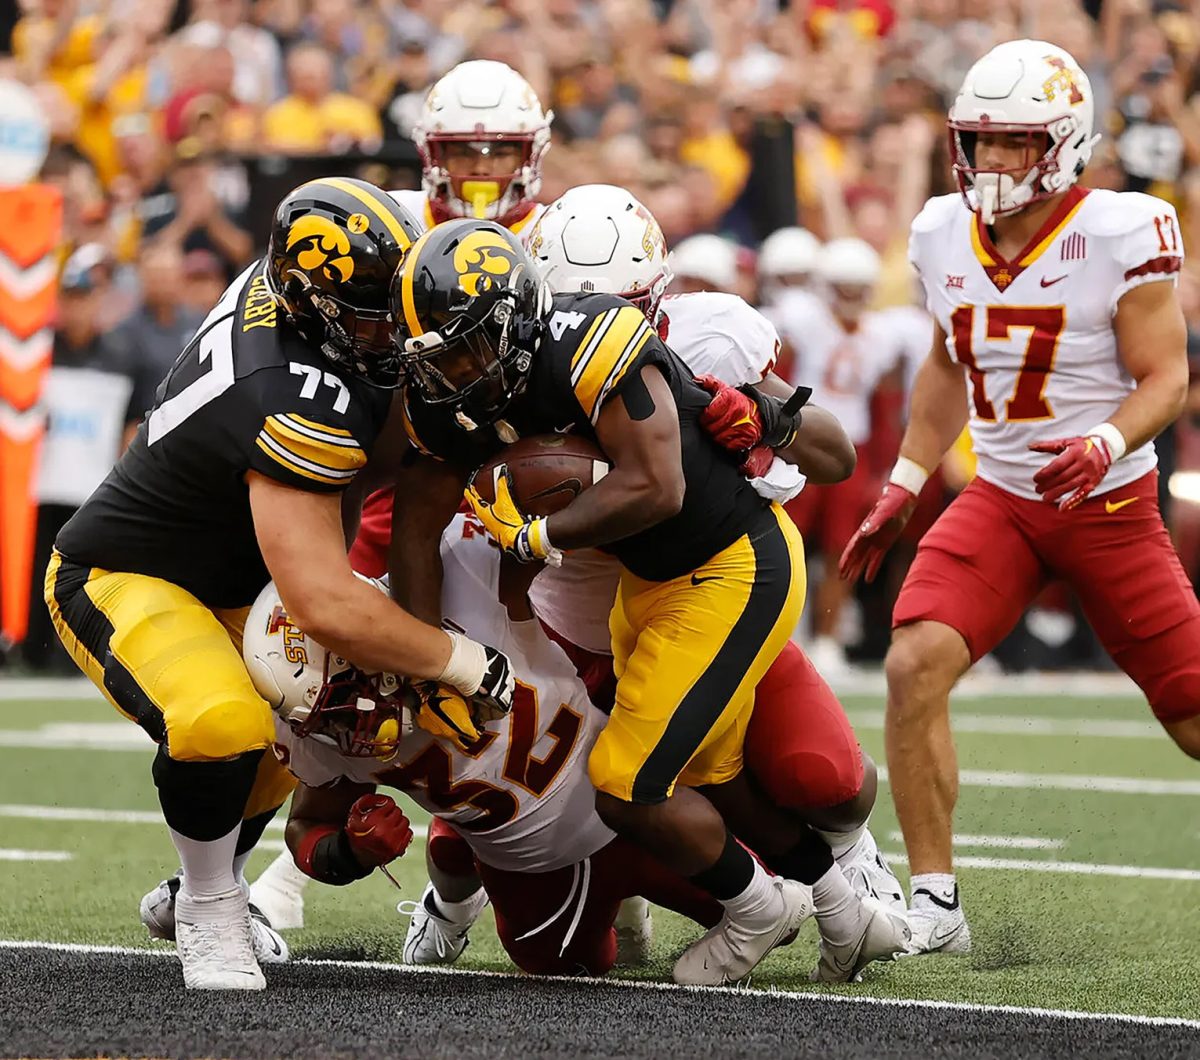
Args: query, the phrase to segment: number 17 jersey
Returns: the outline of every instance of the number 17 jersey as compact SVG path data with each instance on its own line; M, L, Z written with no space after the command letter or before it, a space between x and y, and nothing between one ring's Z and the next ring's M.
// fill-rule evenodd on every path
M345 489L365 463L390 409L391 393L333 371L325 358L286 323L266 285L260 261L246 270L227 290L159 387L154 406L114 469L60 532L55 545L69 560L96 568L154 576L185 588L211 609L249 607L269 578L253 528L246 474L253 470L290 487L310 492L336 492Z
M928 309L946 333L948 354L966 370L972 441L981 478L1022 498L1038 499L1032 478L1051 458L1028 449L1031 442L1081 435L1109 418L1136 386L1120 360L1112 319L1122 295L1140 284L1175 280L1184 254L1174 207L1148 194L1072 188L1028 245L1010 261L996 250L987 228L957 194L931 198L912 225L908 256L920 274ZM1095 492L1104 493L1135 481L1157 465L1151 442L1116 463Z

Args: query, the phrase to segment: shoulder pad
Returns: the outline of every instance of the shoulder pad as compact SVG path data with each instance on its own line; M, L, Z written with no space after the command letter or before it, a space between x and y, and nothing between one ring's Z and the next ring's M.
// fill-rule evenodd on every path
M1145 225L1152 225L1155 217L1169 216L1174 218L1176 214L1174 206L1164 199L1141 192L1119 192L1103 189L1098 189L1089 192L1084 204L1089 208L1080 212L1080 225L1086 233L1100 237L1108 237L1124 235Z
M960 195L956 193L933 197L928 200L912 222L911 231L914 236L937 230L953 220L959 210L967 210Z

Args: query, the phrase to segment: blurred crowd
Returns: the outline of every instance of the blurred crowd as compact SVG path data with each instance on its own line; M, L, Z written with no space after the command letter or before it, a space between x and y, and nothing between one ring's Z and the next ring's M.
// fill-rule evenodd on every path
M523 74L555 116L540 198L548 202L578 183L607 182L627 187L655 213L671 246L698 232L723 236L726 252L694 253L701 284L735 291L760 304L770 297L755 259L763 240L778 227L801 226L823 243L856 236L878 257L868 305L878 311L910 306L918 299L905 253L908 225L927 196L952 191L943 119L969 64L998 41L1024 36L1048 39L1071 51L1090 76L1102 140L1082 182L1088 186L1151 191L1176 203L1188 247L1200 247L1200 1L1194 0L996 0L986 5L960 0L18 0L16 14L0 15L0 75L31 86L51 124L52 145L40 179L62 187L65 202L61 311L54 363L117 365L129 380L124 429L135 425L181 345L239 267L251 259L265 230L254 189L270 177L281 191L328 166L393 188L418 186L421 174L409 137L429 85L464 58L500 59ZM899 362L872 383L868 447L870 473L881 479L895 454L909 368ZM1200 389L1184 422L1161 446L1167 468L1200 466ZM1180 279L1195 351L1200 361L1200 261L1197 256ZM1200 563L1200 539L1189 502L1170 514L1192 575Z

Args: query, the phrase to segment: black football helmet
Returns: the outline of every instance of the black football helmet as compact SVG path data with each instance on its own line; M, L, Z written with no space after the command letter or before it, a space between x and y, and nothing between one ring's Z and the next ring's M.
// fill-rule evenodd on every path
M392 282L391 301L397 343L408 379L428 404L449 406L475 426L493 423L524 388L536 346L542 334L551 296L517 236L492 220L458 219L435 226L413 244Z
M265 278L292 325L338 367L377 386L392 389L400 384L401 368L393 340L388 287L406 249L418 238L421 228L415 219L383 190L365 181L331 176L308 182L289 193L276 208L266 257Z

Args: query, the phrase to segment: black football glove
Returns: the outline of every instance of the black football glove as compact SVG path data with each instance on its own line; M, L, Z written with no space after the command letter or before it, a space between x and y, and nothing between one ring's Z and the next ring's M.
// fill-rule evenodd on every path
M479 688L471 698L474 708L472 712L477 721L484 722L498 718L510 712L515 688L515 679L510 661L504 653L488 645L483 645L487 663L484 676Z
M801 410L813 393L810 387L797 387L785 401L764 393L752 384L745 384L736 389L756 403L761 424L761 438L758 444L773 450L787 446L793 439L801 423Z

